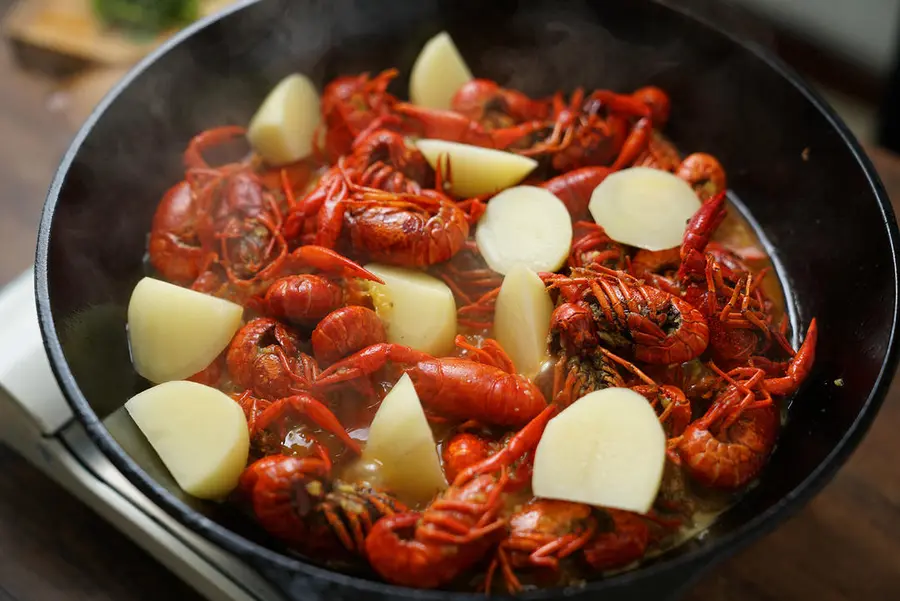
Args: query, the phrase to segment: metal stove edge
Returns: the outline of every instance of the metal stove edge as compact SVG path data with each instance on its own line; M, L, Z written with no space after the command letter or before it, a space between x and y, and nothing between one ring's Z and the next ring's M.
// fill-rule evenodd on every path
M90 440L64 399L49 365L39 328L34 298L33 270L28 270L0 290L0 405L0 439L157 559L168 569L211 601L276 601L284 598L259 575L234 557L206 541L177 522L148 499L121 474Z

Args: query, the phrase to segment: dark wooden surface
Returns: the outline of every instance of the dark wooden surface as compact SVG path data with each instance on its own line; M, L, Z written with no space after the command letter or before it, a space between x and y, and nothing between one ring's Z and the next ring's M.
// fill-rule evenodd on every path
M795 518L703 579L687 598L693 601L755 601L815 599L819 601L862 601L900 598L900 471L896 467L896 456L900 448L900 386L894 386L875 425L852 459L829 486ZM195 600L199 597L126 538L6 448L0 445L0 601L99 600L129 601L171 599ZM0 285L30 265L33 255L35 233L46 188L61 155L74 132L72 113L79 114L78 107L54 112L61 99L52 94L51 82L15 71L5 47L0 50L0 241ZM874 149L872 155L892 197L900 201L900 158ZM7 3L0 0L0 15Z

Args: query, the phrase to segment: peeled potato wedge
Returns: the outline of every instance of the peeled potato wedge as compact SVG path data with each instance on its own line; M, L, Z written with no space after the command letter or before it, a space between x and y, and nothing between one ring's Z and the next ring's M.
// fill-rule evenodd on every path
M447 487L433 435L410 377L405 373L382 402L370 426L368 442L363 453L362 461L374 461L380 463L380 484L403 501L411 505L426 503L436 494Z
M649 511L659 490L665 462L666 436L654 410L643 396L626 388L609 388L584 395L549 422L535 452L532 486L536 496L643 513Z
M490 199L485 212L477 224L476 243L488 266L498 273L507 274L519 262L535 272L558 270L563 265L570 251L573 233L571 218L563 202L547 190L533 186L518 186L507 189Z
M466 198L494 193L519 183L538 166L536 160L511 153L454 142L434 139L421 139L416 142L416 146L431 166L436 169L440 166L442 173L448 172L445 160L449 160L450 186L451 193L460 198Z
M388 342L404 345L435 356L440 356L452 351L457 330L457 317L455 300L449 287L442 281L420 271L387 265L371 264L364 267L380 278L385 284L371 284L370 291L376 313L385 325Z
M159 280L147 277L139 281L132 293L128 308L128 328L133 364L139 374L154 383L185 379L206 368L228 345L241 324L243 308L234 303Z
M511 358L518 372L528 378L534 377L549 356L547 345L551 317L553 310L553 303L543 282L537 274L522 264L516 264L504 278L496 300L494 323L494 337Z
M235 488L248 459L249 447L249 436L247 424L243 411L235 401L219 390L189 381L173 381L155 386L138 394L127 401L125 407L135 423L150 443L179 486L191 496L209 500L220 500Z
M433 109L450 109L453 96L466 83L473 79L472 74L448 33L443 31L425 43L412 68L410 75L409 94L413 104Z
M320 98L314 85L306 76L299 74L292 74L283 79L268 95L249 124L247 138L254 150L271 166L279 166L291 163L309 156L312 152L314 134L320 122Z
M609 175L594 189L589 205L590 214L614 241L652 251L669 249L681 245L687 223L702 204L690 185L680 178L666 171L643 167L632 167Z

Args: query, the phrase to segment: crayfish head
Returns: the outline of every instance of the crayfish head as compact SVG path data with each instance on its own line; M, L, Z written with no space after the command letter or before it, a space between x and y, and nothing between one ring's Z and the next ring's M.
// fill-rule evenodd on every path
M590 351L598 345L598 337L593 314L588 308L576 303L563 303L556 308L551 316L550 337L550 343L551 349L561 349L568 356L580 355Z

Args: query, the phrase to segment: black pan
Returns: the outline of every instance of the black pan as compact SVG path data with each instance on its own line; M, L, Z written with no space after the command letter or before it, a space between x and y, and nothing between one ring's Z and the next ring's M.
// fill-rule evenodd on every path
M840 119L799 77L763 50L732 38L678 11L649 1L496 1L438 0L362 2L269 0L244 4L186 30L134 69L96 109L67 153L50 190L40 228L36 262L37 300L44 341L62 390L93 441L136 486L178 521L248 562L294 599L445 599L470 597L392 587L375 581L332 573L289 556L273 541L226 508L185 498L120 415L109 428L102 421L147 384L131 368L126 340L125 311L132 288L143 274L142 262L152 214L164 190L182 178L181 154L191 136L203 129L229 123L245 124L269 89L290 71L304 72L320 85L338 75L400 67L402 74L394 91L404 95L408 70L423 42L443 28L449 31L475 73L537 96L578 87L628 90L652 83L669 91L674 109L668 132L683 151L705 150L718 156L727 168L734 197L749 211L771 251L786 289L795 333L816 316L821 328L815 369L791 406L789 421L761 482L702 536L630 572L565 592L573 598L646 599L674 597L703 570L776 527L820 490L858 444L875 416L897 364L895 329L898 315L897 226L886 194L868 159ZM536 592L532 598L562 598L562 590Z

